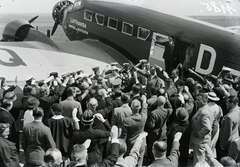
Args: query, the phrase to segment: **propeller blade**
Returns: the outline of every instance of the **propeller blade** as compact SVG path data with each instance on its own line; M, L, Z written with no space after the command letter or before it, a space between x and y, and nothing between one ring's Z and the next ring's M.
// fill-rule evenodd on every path
M29 22L30 24L38 18L39 16L38 15L29 20Z
M55 22L55 23L52 30L51 36L54 34L58 26L58 23Z

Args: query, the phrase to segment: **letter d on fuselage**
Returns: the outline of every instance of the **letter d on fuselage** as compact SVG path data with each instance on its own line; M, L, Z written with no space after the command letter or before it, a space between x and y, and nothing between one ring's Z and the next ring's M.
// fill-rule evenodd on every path
M203 74L208 74L212 73L215 63L216 59L216 53L215 49L207 45L201 44L199 49L196 65L195 71ZM204 68L202 67L203 63L207 63L208 65L208 66ZM205 56L208 52L208 56L205 57ZM210 52L210 56L209 54Z

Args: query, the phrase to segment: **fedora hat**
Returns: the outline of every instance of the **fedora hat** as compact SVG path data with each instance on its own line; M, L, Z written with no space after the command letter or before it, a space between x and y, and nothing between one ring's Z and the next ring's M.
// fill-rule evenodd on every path
M182 107L178 108L176 110L176 115L178 119L178 120L183 121L187 121L189 117L188 111L184 108Z
M16 94L12 91L9 92L8 92L4 95L4 99L7 100L11 101L15 101L17 98Z
M213 101L219 101L220 100L218 96L217 98L217 96L214 92L210 92L206 95L208 95L208 99L209 99Z
M34 97L32 97L27 100L27 104L26 104L28 108L33 108L31 109L36 108L38 107L40 103L38 99Z

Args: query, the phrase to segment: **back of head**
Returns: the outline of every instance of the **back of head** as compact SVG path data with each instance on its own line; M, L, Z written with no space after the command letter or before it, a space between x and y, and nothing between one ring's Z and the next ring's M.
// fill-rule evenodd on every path
M125 104L129 102L130 98L127 94L123 94L121 97L121 101Z
M159 96L157 99L157 106L164 106L164 105L166 102L166 98L163 96Z
M98 102L96 98L90 98L88 102L88 108L91 110L96 110L97 105L98 107Z
M33 114L31 114L35 117L33 118L39 118L44 116L44 112L42 108L40 107L35 108L33 110Z
M155 141L153 145L154 154L155 158L157 158L162 157L166 155L167 147L167 143L163 141Z
M78 144L76 144L75 146L74 144L71 155L71 159L74 161L81 161L86 160L87 156L87 149L84 145Z
M135 99L136 100L133 100L131 104L132 112L134 113L139 112L140 108L141 108L141 104L139 100Z
M44 163L49 164L49 163L54 164L57 159L61 159L62 158L62 154L61 153L58 149L54 148L50 148L45 152L44 159Z
M115 92L115 96L116 98L120 98L122 96L122 92L118 90L116 91Z
M157 95L158 91L159 88L155 86L153 87L152 87L150 91L151 91L151 95Z
M238 97L236 96L229 96L227 99L229 103L233 103L234 105L238 105L239 101Z
M205 102L208 102L208 98L207 94L203 93L200 93L196 96L200 98Z
M69 87L68 89L67 87L66 93L68 97L70 96L74 96L75 92L74 88L73 87Z
M119 139L119 146L120 144L119 151L119 156L124 155L125 154L127 150L127 146L125 140L123 139Z
M220 161L221 164L225 167L237 167L237 164L235 160L228 156L224 156L226 157L222 157Z
M157 95L160 96L164 96L165 92L166 92L165 89L161 88L158 90L158 91Z
M132 91L135 95L136 94L140 93L141 89L141 85L139 84L135 84L134 86L133 84Z
M62 106L58 103L54 103L51 107L52 111L54 115L61 115L63 113Z
M85 110L82 116L82 120L81 121L84 126L88 126L92 125L92 124L94 120L93 113L91 110L87 109L86 112Z
M0 134L2 134L6 129L10 127L10 124L8 123L0 123Z

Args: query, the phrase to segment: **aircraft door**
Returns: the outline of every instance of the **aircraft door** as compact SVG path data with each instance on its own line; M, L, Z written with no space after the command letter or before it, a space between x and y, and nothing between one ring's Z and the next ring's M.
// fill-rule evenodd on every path
M150 49L149 58L149 62L153 64L157 64L158 65L164 69L165 69L164 59L163 58L163 54L165 50L165 49L164 45L161 45L161 43L170 41L169 40L169 37L165 35L157 33L153 33L151 45Z

